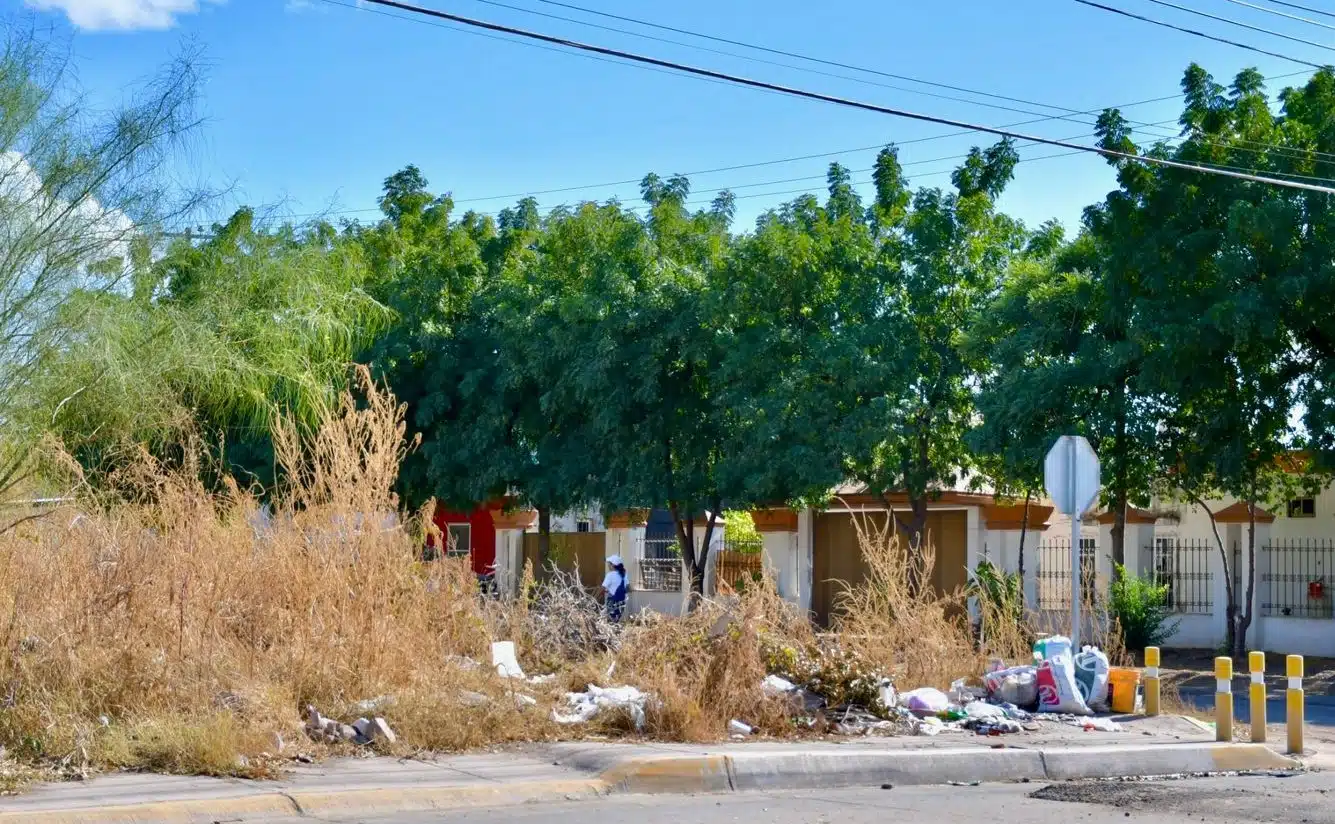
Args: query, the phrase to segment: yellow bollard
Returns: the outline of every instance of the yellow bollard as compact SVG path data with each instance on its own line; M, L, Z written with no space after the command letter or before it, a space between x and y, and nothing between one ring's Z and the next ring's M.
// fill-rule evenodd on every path
M1304 658L1299 655L1289 655L1286 662L1286 672L1288 679L1288 687L1286 695L1288 754L1302 754L1304 750L1304 692L1302 684L1304 673Z
M1233 717L1234 705L1232 691L1233 662L1231 658L1222 656L1215 659L1215 674L1217 682L1216 703L1216 719L1217 741L1224 742L1231 742L1233 738Z
M1144 654L1145 667L1144 672L1144 709L1146 716L1152 717L1160 715L1161 684L1160 677L1160 649L1156 647L1146 647Z
M1265 667L1265 653L1261 651L1254 651L1249 654L1249 667L1251 682L1249 688L1249 694L1251 737L1252 743L1264 743L1266 739L1267 711L1266 704Z

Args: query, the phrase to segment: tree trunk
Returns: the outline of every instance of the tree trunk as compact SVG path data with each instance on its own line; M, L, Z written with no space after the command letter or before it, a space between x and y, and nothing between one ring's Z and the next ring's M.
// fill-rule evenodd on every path
M926 551L926 525L928 514L928 500L925 495L921 497L910 498L910 519L906 521L896 515L894 516L910 547L909 557L915 560L922 559ZM924 571L919 563L910 563L908 571L908 582L910 594L916 597L920 593L925 583L922 579Z
M1256 520L1255 483L1253 482L1248 502L1249 515L1248 524L1247 569L1247 578L1245 586L1245 601L1241 606L1238 617L1238 629L1233 641L1232 653L1239 660L1246 656L1247 634L1253 619L1253 610L1256 576L1256 563L1255 528Z
M1125 532L1126 510L1128 503L1128 448L1126 442L1127 423L1125 406L1126 402L1126 382L1120 379L1117 385L1115 403L1116 412L1114 426L1115 450L1116 454L1113 489L1114 520L1111 531L1111 554L1114 565L1125 565Z
M687 604L689 612L697 609L705 595L705 575L709 553L709 545L718 515L717 505L710 511L706 525L703 544L697 556L694 542L695 526L693 514L683 519L681 513L681 506L676 503L669 503L669 509L674 519L682 554L683 571L689 576L689 595Z
M1020 601L1022 609L1026 608L1025 599L1026 595L1025 578L1025 543L1027 534L1032 494L1032 490L1027 490L1025 498L1020 533L1018 555L1018 571L1020 582Z
M534 571L535 577L540 577L548 568L550 554L551 532L551 511L549 507L538 507L539 523L539 532L537 566Z
M1231 572L1229 554L1219 532L1214 512L1198 497L1192 496L1191 500L1207 514L1220 553L1226 589L1226 647L1232 655L1236 649L1235 636L1237 605L1236 593Z

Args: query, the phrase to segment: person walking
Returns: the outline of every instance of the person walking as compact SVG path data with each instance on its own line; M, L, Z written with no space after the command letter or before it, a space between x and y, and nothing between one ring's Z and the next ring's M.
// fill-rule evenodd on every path
M604 596L604 602L607 615L612 622L619 623L623 615L628 593L628 581L625 567L619 555L613 555L607 559L608 571L601 586Z

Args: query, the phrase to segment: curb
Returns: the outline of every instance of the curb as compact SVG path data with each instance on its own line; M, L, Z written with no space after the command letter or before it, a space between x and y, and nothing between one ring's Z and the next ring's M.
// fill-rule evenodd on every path
M962 782L1048 781L1115 777L1141 777L1188 773L1206 773L1300 768L1300 763L1257 744L1190 743L1135 746L1115 745L1041 749L1008 748L995 750L976 748L923 750L839 751L799 753L741 753L726 755L646 757L629 759L599 773L612 792L643 794L679 794L786 789L827 789L884 784L926 785Z
M613 793L646 794L693 794L774 790L829 789L890 784L909 786L968 782L1047 781L1074 779L1299 768L1300 764L1261 745L1189 743L1133 746L1117 745L1043 749L1024 748L778 752L575 759L569 766L593 774L585 778L477 785L380 787L338 790L267 789L258 784L247 794L71 809L0 810L0 824L92 824L96 822L197 822L260 816L294 817L329 814L398 813L595 798Z
M278 816L295 817L330 814L387 813L409 813L483 806L508 806L545 801L561 801L595 797L607 794L607 783L595 778L460 786L428 786L354 789L338 791L265 791L241 796L204 798L70 809L0 811L0 824L98 824L122 822L165 824L169 822L209 822L255 816Z

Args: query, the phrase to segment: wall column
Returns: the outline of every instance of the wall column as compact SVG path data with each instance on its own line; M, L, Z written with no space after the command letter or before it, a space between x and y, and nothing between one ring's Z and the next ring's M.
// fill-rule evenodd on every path
M490 513L496 530L496 545L495 578L498 592L503 597L513 597L518 593L524 572L523 542L525 531L533 526L537 519L537 511L526 509L505 513L501 510L492 509Z
M799 609L809 614L812 607L814 559L813 549L815 519L815 511L809 508L798 511L796 547L796 598Z
M798 603L801 589L798 547L798 514L790 509L766 509L751 512L754 524L762 538L764 563L769 573L774 576L779 595L791 603Z
M636 584L639 578L639 556L642 549L648 517L648 510L639 509L615 513L606 518L605 549L605 558L609 559L614 556L620 556L626 569L626 574L632 592L626 610L633 612L635 608L634 604Z

